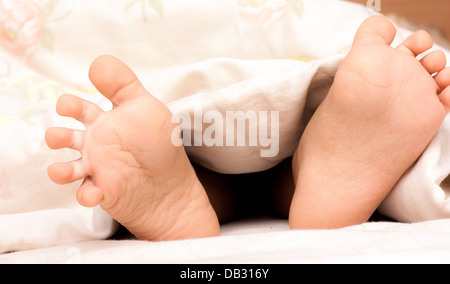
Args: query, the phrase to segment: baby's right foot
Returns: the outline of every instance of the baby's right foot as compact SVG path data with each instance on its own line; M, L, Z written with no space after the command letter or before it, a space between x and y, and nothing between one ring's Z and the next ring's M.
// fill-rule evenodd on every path
M171 123L172 114L163 104L147 92L130 69L121 62L111 56L104 56L96 60L91 66L90 79L100 92L114 104L115 108L109 112L104 112L96 105L72 96L62 96L58 103L57 110L60 115L74 118L84 123L87 128L85 132L59 128L49 129L46 135L47 144L53 149L70 148L80 151L83 156L80 160L64 164L56 164L49 167L49 177L57 183L64 184L85 179L77 194L78 200L82 206L91 207L99 205L138 238L145 240L170 240L219 236L220 229L216 214L190 163L183 147L175 147L172 142L172 133L177 126Z

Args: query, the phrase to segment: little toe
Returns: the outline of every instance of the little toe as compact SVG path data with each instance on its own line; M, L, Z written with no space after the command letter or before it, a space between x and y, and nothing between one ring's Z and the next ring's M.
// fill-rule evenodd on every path
M49 148L55 150L61 149L68 148L76 150L80 150L83 146L83 140L84 132L80 131L63 128L51 128L46 131L45 138L46 142Z
M90 208L94 207L98 205L103 201L104 195L102 191L97 187L93 184L92 178L89 177L88 176L80 187L77 193L77 199L80 204L85 207Z
M81 122L86 125L93 123L103 112L103 110L95 104L72 95L64 95L59 98L56 108L58 114L62 116L69 117L73 118Z
M434 78L437 84L441 90L443 90L450 86L450 67L447 67L438 73Z
M424 57L421 61L421 63L427 71L431 74L437 73L438 72L444 69L446 65L446 57L443 51L439 50L436 50L429 54Z
M82 164L81 160L71 162L67 163L59 163L49 166L48 171L48 175L51 180L57 184L63 185L64 184L69 184L87 177L87 175Z
M416 57L421 54L432 48L434 44L433 40L429 33L423 30L419 30L406 39L403 43L398 46L397 49L411 54L412 55Z
M112 102L115 106L119 105L128 100L147 94L147 92L138 79L134 72L125 64L113 56L105 55L104 56L98 57L91 65L89 72L89 78L99 92Z

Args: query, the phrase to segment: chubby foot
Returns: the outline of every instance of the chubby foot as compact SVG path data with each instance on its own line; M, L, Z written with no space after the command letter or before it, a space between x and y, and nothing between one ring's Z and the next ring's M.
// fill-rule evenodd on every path
M294 159L293 166L296 183L296 190L291 207L290 218L291 227L295 229L323 229L345 227L366 222L403 175L421 155L437 132L446 116L450 107L450 68L445 68L446 60L443 52L437 51L431 53L419 61L416 57L432 48L433 42L430 36L424 31L418 31L395 49L390 46L396 34L395 28L389 20L380 16L375 16L366 20L358 30L352 49L338 71L333 85L328 95L310 122L302 138Z
M51 165L48 170L49 177L58 184L65 184L85 179L77 194L77 198L80 204L87 207L93 207L99 205L114 218L140 239L155 241L217 236L220 230L218 220L209 200L190 163L183 147L176 147L172 142L172 133L178 126L171 123L172 114L163 104L145 90L133 72L119 60L109 56L102 56L92 63L89 75L92 82L101 93L114 104L114 110L104 113L97 105L73 96L67 95L61 97L57 104L57 111L60 115L76 119L85 125L87 131L78 131L61 128L50 128L46 134L46 140L49 147L53 149L71 148L80 152L82 157L76 161Z

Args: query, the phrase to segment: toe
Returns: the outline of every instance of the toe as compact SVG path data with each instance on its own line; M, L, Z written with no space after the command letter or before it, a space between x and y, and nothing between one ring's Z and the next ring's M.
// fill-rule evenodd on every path
M80 204L85 207L91 208L96 206L100 204L102 201L104 197L103 193L99 188L95 186L91 178L89 177L88 176L80 187L77 193L77 199Z
M397 49L411 54L415 56L417 56L423 53L432 48L434 44L432 38L429 34L429 33L423 30L419 30L406 39L403 43L398 46Z
M84 132L80 131L63 128L51 128L46 131L45 138L46 142L49 148L54 150L68 148L76 150L81 150L83 144L83 140Z
M385 44L390 45L393 41L395 37L396 33L396 29L390 20L383 16L373 16L364 21L363 23L359 28L356 34L355 39L355 44L361 43L372 44Z
M119 105L128 100L147 94L147 92L138 79L134 72L125 64L116 58L108 55L97 58L92 64L89 73L89 77L91 81L100 93L110 100L115 106Z
M440 94L439 97L441 101L444 105L446 108L447 112L450 112L450 86L449 86L443 90Z
M68 184L82 179L86 177L87 175L82 164L81 160L67 163L59 163L49 166L48 171L48 175L51 180L57 184Z
M103 112L103 110L95 104L91 102L87 101L75 96L69 95L64 95L59 98L56 108L58 114L62 116L69 117L73 118L81 122L86 125L92 124Z
M446 57L443 51L439 50L437 50L425 56L421 61L421 63L427 71L431 74L437 73L438 72L444 69L446 65Z
M438 73L434 78L437 84L441 90L443 90L450 86L450 67L448 67Z

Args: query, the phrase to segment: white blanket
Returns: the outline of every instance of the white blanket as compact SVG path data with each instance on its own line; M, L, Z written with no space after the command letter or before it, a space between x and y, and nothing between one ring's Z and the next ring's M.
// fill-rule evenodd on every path
M54 109L57 98L65 92L79 95L109 109L111 105L99 95L87 80L87 69L95 57L107 53L121 58L135 70L150 92L166 103L174 113L187 112L195 114L195 108L201 105L204 112L212 110L217 111L275 110L280 112L279 156L262 158L260 154L264 147L190 147L188 151L192 159L211 169L226 173L238 173L260 171L271 167L292 154L309 117L325 96L340 63L351 44L356 29L372 12L365 7L335 0L218 0L90 1L0 0L0 7L0 54L0 253L36 249L40 250L0 256L0 262L63 262L73 254L84 262L211 262L285 262L332 261L361 260L385 260L388 255L399 261L409 260L403 257L418 256L418 243L408 242L401 253L396 248L405 238L421 236L420 252L432 256L444 256L435 249L449 250L442 240L449 233L442 228L449 222L432 220L450 218L450 208L447 200L448 182L443 182L450 173L450 118L446 121L426 152L404 177L380 208L382 213L403 223L426 222L418 224L367 224L353 228L319 232L288 232L286 223L269 223L244 234L238 233L255 222L232 224L229 236L224 226L223 238L157 244L142 242L119 242L103 241L115 233L118 225L99 208L87 209L77 205L74 194L79 183L61 187L51 183L46 176L46 168L50 163L71 160L79 155L70 151L50 151L44 144L44 132L50 126L81 127L78 123L57 116ZM394 46L412 32L399 27L399 33ZM308 248L318 249L309 257L297 257ZM330 256L331 248L338 244L340 248ZM355 239L353 244L342 245L349 238ZM267 233L269 226L281 229ZM223 252L222 245L234 248ZM110 254L124 257L109 259ZM199 249L194 255L189 247ZM272 252L265 255L264 247ZM394 240L384 243L394 235Z

